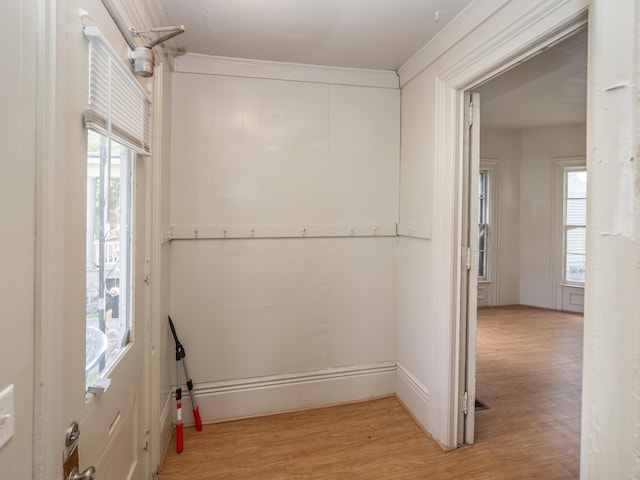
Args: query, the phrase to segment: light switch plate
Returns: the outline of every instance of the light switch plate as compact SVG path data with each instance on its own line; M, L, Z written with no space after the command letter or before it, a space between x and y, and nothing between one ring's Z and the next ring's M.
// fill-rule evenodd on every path
M15 430L14 419L14 386L10 385L1 392L0 393L0 447L1 449L14 434Z

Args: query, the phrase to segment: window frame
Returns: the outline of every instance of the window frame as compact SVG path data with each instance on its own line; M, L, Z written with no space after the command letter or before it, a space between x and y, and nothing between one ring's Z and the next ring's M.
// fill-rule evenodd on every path
M134 255L136 198L135 177L137 154L132 149L91 128L87 128L87 139L90 132L98 136L101 143L99 152L91 152L87 143L87 218L86 229L87 243L98 244L98 251L87 252L86 278L85 283L89 287L89 271L97 280L97 317L95 321L89 319L90 291L86 290L87 317L86 322L88 340L90 327L100 330L107 338L106 344L102 345L98 357L90 369L85 358L85 387L88 388L95 379L109 377L113 369L127 352L129 344L133 341L134 319ZM117 163L118 173L118 197L116 206L119 210L117 256L107 255L104 248L100 251L100 244L108 245L109 230L100 228L101 217L104 225L115 223L115 218L107 218L107 211L114 215L110 207L112 190L114 188L112 170ZM93 153L97 153L99 176L91 175L89 169ZM100 180L109 181L109 198L103 197L104 191ZM94 214L89 216L89 205L95 206ZM119 311L116 324L112 315ZM118 152L116 163L113 153L117 148ZM103 206L104 218L100 214L100 206ZM92 180L95 187L88 188ZM90 264L97 257L98 261ZM107 280L112 280L110 287ZM118 289L114 293L113 286ZM121 209L126 206L125 212ZM99 194L101 199L97 200Z
M128 293L125 306L124 298L112 299L109 306L117 305L118 314L128 313L127 325L117 327L124 331L117 333L116 340L119 353L116 358L107 359L108 351L103 352L98 367L98 378L107 378L126 355L135 339L135 286L134 273L139 257L136 253L137 234L135 230L138 191L135 177L139 158L150 156L151 98L148 91L133 74L129 66L95 26L84 26L84 33L88 41L88 64L87 107L84 113L85 131L92 131L102 136L106 145L101 146L100 171L111 169L112 142L120 145L120 155L126 155L128 168L126 195L128 204L127 219L127 266L119 273L126 276L124 282ZM102 331L96 343L101 344L114 332L109 332L103 320L107 310L107 297L104 269L106 258L104 254L106 238L103 234L105 222L99 220L98 235L102 251L98 283L98 312L99 324L97 330ZM87 218L85 236L96 235L95 227L90 226ZM112 188L109 176L101 175L102 181L108 186L109 196ZM89 388L87 362L85 357L85 382ZM87 198L87 211L95 199ZM86 149L88 169L89 147L88 143ZM103 166L103 157L107 158L107 167ZM99 218L105 221L105 216L99 211ZM122 192L118 183L118 198ZM120 297L119 292L114 291L113 295ZM87 339L89 339L89 328L87 328ZM87 173L87 187L90 181ZM89 326L88 318L84 323ZM88 303L88 291L85 295Z
M553 309L567 310L566 303L568 294L582 294L585 288L583 284L575 283L565 283L565 247L564 210L565 168L587 169L585 156L572 156L570 157L552 157L554 190L552 197L551 212L553 224L552 229L552 266Z
M479 172L478 206L479 204L478 222L478 281L489 281L488 263L489 237L489 223L491 219L489 183L490 183L490 173L489 169L480 167ZM484 243L481 248L480 242L484 236Z
M485 172L487 176L485 196L486 216L485 222L486 226L486 237L485 241L486 255L486 274L482 277L478 276L478 283L497 283L497 257L499 238L499 191L498 187L499 183L499 162L497 159L485 158L480 158L479 172ZM496 302L495 288L492 287L490 302ZM478 252L478 264L480 261L480 255Z
M580 228L584 229L586 238L587 214L585 210L585 220L584 224L576 225L568 225L567 219L568 203L568 179L569 173L576 172L583 172L587 173L586 165L577 166L567 165L562 167L562 179L563 183L562 200L562 231L563 235L562 244L562 280L563 284L573 286L584 287L586 281L571 280L567 278L568 254L568 234L570 230L574 230ZM586 241L585 243L584 255L585 265L585 274L586 272ZM585 193L585 204L588 198ZM588 176L587 178L587 186L588 184Z

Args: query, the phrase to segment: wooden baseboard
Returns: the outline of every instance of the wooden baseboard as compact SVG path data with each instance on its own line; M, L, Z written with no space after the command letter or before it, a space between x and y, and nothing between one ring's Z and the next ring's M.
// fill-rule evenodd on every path
M195 385L194 391L203 423L218 423L224 421L327 406L388 396L394 393L396 370L395 364L358 366L260 378L245 379L229 382L217 382ZM194 424L188 395L183 400L183 421L186 426Z

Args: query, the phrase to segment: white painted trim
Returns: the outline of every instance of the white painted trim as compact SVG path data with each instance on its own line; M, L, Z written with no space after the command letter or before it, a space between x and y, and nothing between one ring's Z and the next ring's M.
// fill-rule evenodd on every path
M397 362L396 369L396 379L395 392L402 402L425 429L429 423L429 393L427 387L425 386L401 364Z
M582 167L586 168L586 157L582 156L572 156L570 157L556 157L552 158L552 169L553 193L551 200L551 217L552 221L551 230L551 271L552 279L551 283L552 293L552 307L556 310L563 310L564 300L564 285L574 287L580 286L575 284L566 284L564 277L564 258L565 254L564 235L564 173L567 168L578 168Z
M449 340L437 343L438 351L436 357L440 359L439 371L436 380L440 386L439 398L433 402L444 407L446 413L437 419L437 425L428 430L447 448L455 447L457 443L459 389L460 377L460 361L461 277L462 259L461 249L462 241L462 190L463 176L462 161L463 153L462 136L458 129L462 124L463 92L456 91L436 76L435 82L436 112L435 158L440 159L435 163L434 177L438 179L435 186L433 253L433 262L434 274L438 280L434 289L434 297L440 300L434 307L434 316L438 325L438 338Z
M489 202L488 208L489 214L489 225L488 248L487 252L488 258L487 266L488 270L487 280L478 281L478 283L486 283L490 284L487 288L486 306L495 306L500 305L499 296L499 277L498 258L500 250L500 239L501 237L499 215L500 199L499 189L500 177L500 160L489 158L480 158L480 170L486 170L489 174L488 190Z
M102 469L102 467L109 458L111 452L119 442L123 441L128 442L128 438L121 438L122 434L126 431L127 426L131 424L131 428L134 432L138 426L137 415L139 412L140 407L139 403L141 402L139 396L135 401L131 402L125 412L118 412L114 421L114 425L109 427L114 429L104 436L109 439L98 461L94 466L99 473ZM139 458L138 458L136 462L144 460Z
M463 93L488 78L495 76L569 34L585 24L589 0L542 0L533 4L528 0L511 0L491 16L482 16L476 19L466 38L455 37L449 40L449 49L442 53L443 61L437 61L440 57L432 59L430 64L414 67L407 77L408 67L401 79L402 86L429 65L434 66L435 98L435 119L436 129L433 149L435 161L434 176L437 180L434 193L433 275L438 279L433 295L440 300L434 307L433 317L440 330L438 337L450 339L438 343L437 357L442 359L433 382L441 387L433 405L444 406L433 421L435 427L429 429L446 448L455 446L462 440L457 438L458 405L463 394L459 389L461 350L460 352L461 318L460 304L461 286L460 282L462 209L463 107ZM492 0L477 1L478 7L496 7Z
M456 60L439 73L439 77L460 88L464 85L478 84L525 60L538 51L545 49L557 42L586 23L586 11L589 4L589 0L545 0L541 2L532 2L528 0L488 0L474 2L464 10L448 25L404 65L398 70L401 87L438 60L442 56L462 43L463 38L475 31L483 28L482 43L455 56ZM511 19L501 23L502 29L489 25L492 15L501 10L501 17ZM499 71L477 67L488 60L493 65L502 65ZM576 10L583 14L580 22L576 22L571 17ZM527 43L537 45L535 50L521 48L523 40ZM468 77L468 70L475 70L482 73L473 78ZM570 18L564 23L558 23L557 18Z
M161 241L161 245L163 245L171 241L173 237L173 227L168 227L166 228L162 228L160 232Z
M490 294L489 291L491 288L493 282L489 281L478 281L477 296L477 307L486 307L490 306L489 297Z
M36 10L37 20L37 68L38 72L36 86L36 198L35 281L34 416L33 447L33 478L40 480L61 478L63 474L60 458L61 444L60 432L64 432L62 380L64 376L63 360L60 345L63 341L64 323L63 286L59 280L59 272L64 270L63 248L57 240L63 238L61 216L62 176L59 169L64 168L57 158L65 158L60 140L60 132L64 130L64 116L58 107L59 85L64 82L65 73L58 70L60 53L58 16L65 11L66 2L50 2L39 0Z
M171 240L216 239L287 238L319 238L342 237L387 237L396 236L396 224L380 224L378 225L225 225L184 225L172 226L170 231L166 232L167 238Z
M393 394L396 374L396 363L381 364L334 368L325 370L224 381L195 384L194 391L203 422L213 422L285 411L365 399ZM187 405L183 410L183 420L186 425L194 424L189 397L185 396Z
M562 295L562 305L561 307L563 311L569 311L573 312L584 313L584 305L585 291L584 287L571 285L561 285Z
M477 47L457 56L457 60L439 72L438 77L454 88L464 90L482 83L496 76L552 46L584 26L587 20L588 0L546 0L539 2L532 2L528 0L512 0L504 9L503 15L510 20L499 23L505 28L497 29L495 25L483 25L482 35L483 41ZM558 18L565 18L562 22L558 23Z
M147 203L148 213L147 233L149 245L148 249L150 261L149 284L149 318L147 326L144 361L147 366L145 370L145 378L148 383L144 388L150 400L149 417L146 424L149 429L150 453L146 455L146 472L156 472L159 468L170 437L166 433L170 431L171 423L168 407L171 396L161 405L161 393L166 386L162 384L162 361L165 357L156 353L155 349L161 344L161 335L167 331L151 320L165 317L162 307L162 236L157 233L161 231L162 215L162 180L164 175L162 157L170 153L163 151L163 113L165 106L165 100L162 95L164 91L165 71L161 63L156 65L153 78L152 125L152 160L148 165L149 170L148 175ZM157 418L161 419L157 427L154 423Z
M417 52L402 66L398 70L401 87L433 63L456 44L462 40L465 36L506 4L510 0L491 0L483 2L472 2L455 17L452 21Z
M167 426L172 426L171 414L174 398L175 400L175 395L173 391L170 391L165 398L159 419L158 426L161 432L165 430ZM161 434L162 439L163 438Z
M398 224L397 233L398 236L405 237L422 239L431 240L432 236L432 229L431 225L427 224Z
M399 79L396 71L360 69L276 62L272 62L195 54L187 54L175 58L175 72L257 78L333 84L374 87L395 89L399 89Z

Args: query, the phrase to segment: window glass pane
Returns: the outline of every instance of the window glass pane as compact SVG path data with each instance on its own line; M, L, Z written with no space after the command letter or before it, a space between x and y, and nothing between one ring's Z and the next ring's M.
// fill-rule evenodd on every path
M567 171L567 198L575 198L586 199L587 191L587 174L586 170L581 170L577 171Z
M479 226L479 235L478 258L478 277L483 280L487 278L487 225L483 224Z
M565 281L573 283L584 283L586 266L586 247L587 173L585 169L580 170L566 170L565 210Z
M478 278L482 280L487 280L487 242L488 228L487 224L488 218L488 190L487 186L488 182L488 170L481 170L479 173L479 188L478 237Z
M480 171L479 178L479 208L478 223L486 223L486 205L485 201L486 195L486 180L487 176L485 171Z
M566 258L566 279L568 282L581 283L585 283L586 260L586 256L582 254L575 254L567 253Z
M586 202L587 174L585 170L579 171L568 171L566 181L566 225L586 225Z
M87 182L86 263L86 351L85 368L87 387L96 378L102 376L117 359L129 340L131 325L131 264L132 160L133 156L130 150L88 129Z
M486 276L486 253L484 252L479 252L478 257L478 277L483 280Z
M479 243L478 250L481 251L485 251L486 249L486 225L482 224L483 225L479 225Z
M574 254L585 255L586 251L586 227L575 227L573 228L568 228L566 238L566 250L567 254Z
M586 225L586 198L579 199L573 198L567 198L566 215L566 225Z

